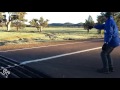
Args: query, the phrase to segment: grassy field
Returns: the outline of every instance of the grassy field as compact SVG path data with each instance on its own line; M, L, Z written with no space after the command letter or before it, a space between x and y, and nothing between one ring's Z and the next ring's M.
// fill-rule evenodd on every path
M97 34L97 30L95 29L90 30L89 34L88 35L87 31L82 28L68 28L62 27L64 28L60 27L54 28L49 27L51 28L44 28L43 32L38 32L38 30L37 29L33 27L34 28L30 27L26 27L25 29L20 29L19 31L15 30L17 29L13 27L11 30L11 31L8 32L6 29L6 27L0 27L0 46L5 45L12 44L16 44L31 43L49 42L54 41L52 42L57 41L73 40L80 40L92 38L103 38L103 34L101 35Z

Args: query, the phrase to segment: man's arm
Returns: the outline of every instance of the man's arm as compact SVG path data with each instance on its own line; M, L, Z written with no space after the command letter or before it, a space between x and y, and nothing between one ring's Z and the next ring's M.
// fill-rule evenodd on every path
M105 28L105 24L98 24L93 27L94 28L95 28L99 30L101 30Z
M88 26L88 29L96 28L96 29L100 30L104 29L105 25L106 24L98 24L94 26Z

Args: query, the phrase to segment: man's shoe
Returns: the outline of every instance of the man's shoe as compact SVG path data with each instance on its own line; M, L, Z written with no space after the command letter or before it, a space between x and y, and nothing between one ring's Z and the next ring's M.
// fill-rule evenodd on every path
M109 72L110 74L109 69L101 68L102 69L97 69L97 72L102 73L109 74Z
M109 68L109 72L114 72L113 68L111 68L113 67Z

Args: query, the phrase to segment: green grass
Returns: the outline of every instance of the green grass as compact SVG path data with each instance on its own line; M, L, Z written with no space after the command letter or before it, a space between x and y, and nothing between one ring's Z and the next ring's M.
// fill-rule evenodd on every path
M30 43L41 42L56 41L72 40L73 40L89 39L90 38L101 38L104 36L102 35L97 34L97 30L95 29L90 30L89 34L88 35L87 31L82 28L66 28L62 27L54 28L44 28L43 32L37 32L39 31L35 28L31 27L27 27L24 29L20 29L19 31L15 30L17 29L13 27L12 29L11 27L11 31L7 32L9 31L6 31L6 27L0 27L0 39L1 45L10 44L15 44ZM52 37L49 37L50 36Z

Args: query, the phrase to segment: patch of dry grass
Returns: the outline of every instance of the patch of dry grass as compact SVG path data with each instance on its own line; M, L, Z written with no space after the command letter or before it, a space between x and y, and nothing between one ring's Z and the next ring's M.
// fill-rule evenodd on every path
M66 28L62 27L58 28L60 27L56 28L46 28L42 31L44 32L40 32L36 30L38 29L31 27L27 27L24 29L20 29L19 31L15 30L17 29L13 27L12 29L11 27L11 31L7 32L5 27L1 28L0 29L0 46L16 44L29 44L40 43L45 42L49 42L53 41L52 42L58 41L62 42L60 41L73 40L80 40L92 38L102 38L103 36L104 35L99 35L97 34L97 30L95 29L90 30L90 32L88 35L87 31L82 28Z

